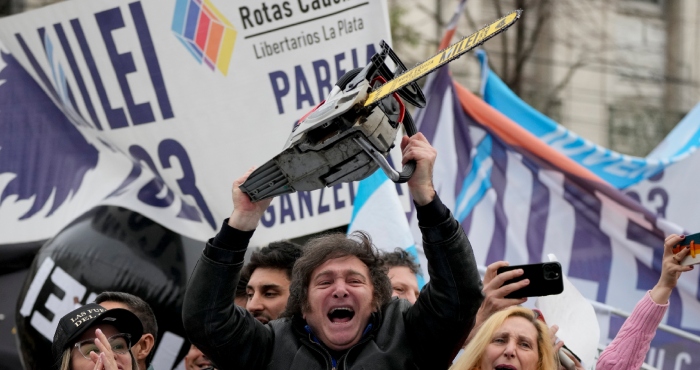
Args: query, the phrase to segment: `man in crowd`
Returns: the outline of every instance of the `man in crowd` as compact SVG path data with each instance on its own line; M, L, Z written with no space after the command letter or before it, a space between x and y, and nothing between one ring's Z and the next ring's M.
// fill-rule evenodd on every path
M290 287L290 297L283 319L263 324L233 305L233 298L248 242L270 202L269 199L254 203L238 188L252 171L234 181L232 192L234 211L215 238L208 243L189 281L184 300L183 321L190 340L221 369L320 369L340 367L344 369L402 369L406 368L437 369L448 367L464 337L473 324L476 312L482 302L481 283L471 247L461 227L437 196L432 183L432 171L437 153L422 134L402 139L403 162L415 160L417 168L407 184L415 203L431 274L431 279L413 306L405 300L391 300L391 286L380 256L366 236L358 235L359 240L336 234L318 238L305 245L303 256L296 262Z
M382 255L383 259L388 269L388 276L391 282L392 288L392 296L408 300L412 305L417 300L419 293L417 275L422 273L419 266L415 261L414 257L406 251L400 248L396 248L394 252L387 252Z
M259 321L264 324L279 317L285 309L289 295L289 288L291 281L293 265L302 253L301 247L293 242L281 241L272 243L251 255L250 261L243 269L242 276L250 276L246 285L247 301L245 308Z
M134 295L122 292L103 292L94 299L96 303L107 309L122 308L130 311L136 315L142 323L143 327L143 335L139 338L131 338L132 344L131 351L138 364L139 369L143 369L154 370L151 366L151 362L155 353L154 348L157 338L158 328L156 318L150 306L142 299Z

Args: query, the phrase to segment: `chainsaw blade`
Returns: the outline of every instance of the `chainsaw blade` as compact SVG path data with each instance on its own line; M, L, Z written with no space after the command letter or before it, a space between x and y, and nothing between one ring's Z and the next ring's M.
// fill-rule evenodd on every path
M406 71L402 74L380 86L369 94L363 106L369 106L376 103L382 99L399 90L409 84L425 76L440 67L458 58L498 34L504 31L514 24L520 18L522 10L518 9L486 26L478 31L466 37L446 48L434 56L427 60Z

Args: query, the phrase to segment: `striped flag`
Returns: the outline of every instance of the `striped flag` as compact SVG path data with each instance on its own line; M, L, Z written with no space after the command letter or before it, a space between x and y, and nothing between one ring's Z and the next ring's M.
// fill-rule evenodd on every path
M354 206L351 220L348 230L348 235L354 231L361 230L369 233L375 246L384 252L393 252L397 247L406 250L418 260L418 255L405 212L398 194L395 185L381 170L377 170L373 175L359 182L357 193L355 197ZM419 290L425 283L423 276L428 276L427 267L422 263L423 275L417 275Z
M585 297L631 312L637 301L659 281L664 236L669 233L683 233L681 227L655 215L640 204L568 157L563 155L453 81L447 68L434 73L425 89L428 105L416 115L419 129L439 152L434 172L435 186L439 194L461 223L472 244L478 265L487 265L498 260L506 260L513 264L544 262L546 254L555 253L565 274ZM700 333L699 271L684 274L671 297L667 324L695 333ZM671 346L662 334L654 345L663 347L668 362L689 353L693 361L700 363L700 348L697 344L677 341ZM619 320L609 318L601 324L601 338L615 333L620 324ZM411 230L416 230L414 218Z
M654 150L645 158L635 157L622 154L593 143L581 137L530 106L509 89L505 83L487 66L485 53L481 50L478 55L481 60L482 70L482 95L487 103L550 146L600 177L617 188L624 189L626 193L658 216L673 222L691 231L700 230L700 218L694 215L700 206L700 199L696 195L695 187L689 184L696 184L700 182L700 153L697 149L700 145L700 103L689 112Z

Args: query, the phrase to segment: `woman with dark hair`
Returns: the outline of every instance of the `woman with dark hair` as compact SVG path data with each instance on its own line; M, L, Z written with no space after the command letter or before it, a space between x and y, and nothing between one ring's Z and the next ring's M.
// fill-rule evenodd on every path
M52 350L55 361L54 369L65 370L139 370L135 359L130 351L132 340L139 340L143 332L141 321L130 311L123 309L116 309L108 310L95 303L89 303L67 314L60 319L53 339Z

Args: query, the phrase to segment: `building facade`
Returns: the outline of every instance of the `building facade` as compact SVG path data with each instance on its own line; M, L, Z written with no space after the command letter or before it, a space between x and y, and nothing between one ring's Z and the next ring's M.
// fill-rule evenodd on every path
M524 10L521 20L505 33L487 42L484 47L488 54L491 68L520 96L534 107L580 135L596 143L627 154L642 156L647 155L700 99L700 3L695 0L531 0L469 0L458 27L458 36L465 36L512 10L520 8ZM435 53L443 24L448 22L457 4L455 0L391 0L395 48L409 66ZM456 78L475 92L479 88L479 68L473 56L466 56L452 63L451 67Z

